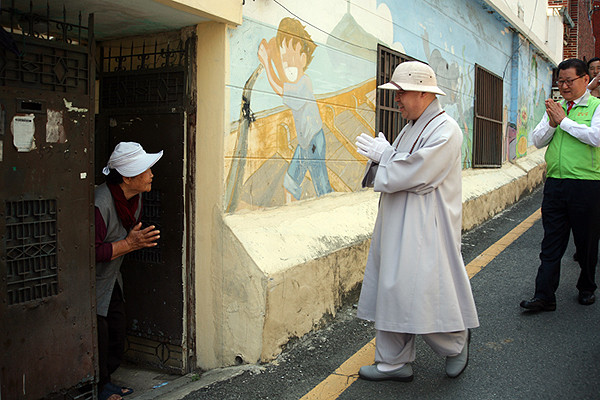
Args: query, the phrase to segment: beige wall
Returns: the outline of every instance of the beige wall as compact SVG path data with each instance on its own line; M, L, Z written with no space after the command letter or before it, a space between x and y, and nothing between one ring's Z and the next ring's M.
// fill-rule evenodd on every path
M196 333L198 366L204 369L213 368L220 365L222 361L219 356L220 335L219 331L222 324L222 303L219 296L222 292L222 261L221 256L223 252L222 226L222 198L223 176L222 156L223 150L223 134L226 122L224 105L229 104L226 100L226 78L229 67L227 36L227 25L220 23L208 22L197 26L197 118L195 159L196 167L196 182L195 186L196 208L193 230L195 235L195 253Z
M369 189L346 194L334 193L284 206L226 214L224 208L225 138L229 131L229 41L228 25L216 22L207 22L197 26L197 120L195 157L192 161L196 166L194 227L195 249L195 293L197 366L203 369L273 360L290 338L302 336L321 323L326 316L335 314L345 295L361 282L370 238L378 208L378 194ZM463 172L464 225L471 227L490 217L539 184L543 176L543 154L534 152L529 156L480 176L479 172ZM483 199L488 210L477 199ZM491 180L497 184L490 188Z
M197 15L214 21L238 25L242 23L242 0L221 0L217 1L211 0L154 0L160 3L190 14Z
M558 32L562 32L563 25L561 19L552 16L552 11L548 16L548 0L537 1L519 0L483 0L492 8L513 25L515 29L530 41L552 62L556 65L562 61L562 40L556 41L548 38L549 33Z

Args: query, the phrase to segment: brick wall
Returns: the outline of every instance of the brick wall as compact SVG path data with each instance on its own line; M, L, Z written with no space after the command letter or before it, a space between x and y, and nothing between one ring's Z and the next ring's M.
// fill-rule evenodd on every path
M567 24L564 25L564 36L565 44L563 50L563 58L578 58L586 60L595 56L596 52L594 34L592 30L592 24L588 16L589 8L586 4L590 0L548 0L548 6L563 6L567 7L567 11L576 26L572 28Z
M567 11L570 16L575 24L575 27L571 28L569 24L565 23L564 28L564 36L565 44L563 50L563 59L573 58L577 58L577 38L578 0L567 0Z
M595 50L594 54L596 57L600 57L600 0L593 0L592 19L592 31L596 39L595 44Z
M578 29L577 38L578 38L577 49L577 58L588 60L595 56L595 41L592 29L591 21L589 17L589 5L586 6L590 1L579 0L577 25Z

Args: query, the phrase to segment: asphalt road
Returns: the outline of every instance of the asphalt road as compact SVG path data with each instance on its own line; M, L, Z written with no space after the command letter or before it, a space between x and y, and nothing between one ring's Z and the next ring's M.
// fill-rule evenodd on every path
M539 261L539 252L543 231L540 219L471 280L481 326L473 331L469 366L458 379L448 379L444 372L444 359L433 353L421 339L417 339L417 358L413 365L415 379L412 383L356 381L337 398L342 399L478 399L600 399L600 303L583 307L577 303L576 283L579 267L572 259L574 249L572 242L563 259L560 287L557 292L557 311L535 314L521 312L519 302L533 295L534 281ZM321 329L291 343L276 361L228 380L216 383L186 396L186 400L272 399L283 400L301 398L374 337L373 324L354 318L355 310L351 302ZM463 256L466 264L537 210L541 206L542 193L541 188L491 220L463 235Z

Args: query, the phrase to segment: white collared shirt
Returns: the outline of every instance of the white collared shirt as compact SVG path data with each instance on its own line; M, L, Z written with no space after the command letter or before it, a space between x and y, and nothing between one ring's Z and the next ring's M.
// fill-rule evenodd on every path
M600 105L595 111L590 126L584 124L580 124L566 117L561 121L560 126L562 130L584 143L596 147L600 147ZM547 111L540 122L532 132L532 137L533 143L537 148L541 148L549 144L554 135L556 128L550 127ZM583 98L591 95L587 90L582 96L574 101L574 108L581 102Z

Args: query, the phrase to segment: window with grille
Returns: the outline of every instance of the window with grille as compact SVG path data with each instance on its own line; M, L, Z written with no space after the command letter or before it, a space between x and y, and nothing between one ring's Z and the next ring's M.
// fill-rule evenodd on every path
M39 199L35 200L5 201L5 214L6 234L5 238L6 264L7 273L4 279L7 286L8 304L12 305L40 299L58 294L57 241L57 207L55 199Z
M475 67L475 89L474 112L473 153L473 167L501 167L502 161L502 118L503 96L503 79L486 70L477 64Z
M377 89L376 105L376 132L383 132L391 144L407 121L402 117L394 99L395 95L395 90ZM378 61L377 86L389 82L397 65L405 61L412 61L416 59L407 56L381 45L378 45Z

